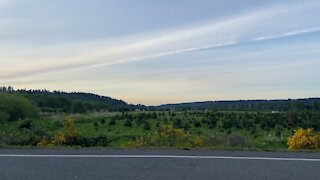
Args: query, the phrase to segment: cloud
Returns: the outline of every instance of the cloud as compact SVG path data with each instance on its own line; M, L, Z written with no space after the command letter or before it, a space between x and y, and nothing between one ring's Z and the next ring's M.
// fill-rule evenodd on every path
M315 27L317 28L299 29L301 30L292 31L281 34L265 36L261 36L253 39L252 41L258 41L269 40L283 38L293 36L306 34L311 33L320 32L320 27Z
M254 31L265 30L265 25L260 22L274 19L282 13L292 13L296 8L301 6L300 4L289 7L279 6L277 7L273 6L269 8L248 13L214 22L204 23L182 28L183 27L147 35L140 35L127 39L114 40L112 43L99 42L87 43L91 46L87 49L86 43L80 43L73 46L50 47L39 49L43 52L39 52L38 47L31 47L30 51L26 50L26 53L11 52L19 56L10 54L6 55L7 61L0 68L0 78L7 79L33 75L41 73L48 72L71 69L92 68L149 59L159 57L208 49L212 49L236 44L245 43L253 39L256 41L261 41L270 38L269 36L254 38L257 33ZM276 36L272 36L272 38L297 35L298 34L318 31L318 28L295 31ZM63 50L63 51L76 52L75 54L61 55L58 50Z

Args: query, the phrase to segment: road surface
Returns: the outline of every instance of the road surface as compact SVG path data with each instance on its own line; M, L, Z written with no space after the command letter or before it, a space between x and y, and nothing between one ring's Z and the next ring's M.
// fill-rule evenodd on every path
M54 180L69 179L88 179L92 180L107 179L114 180L143 179L155 179L164 180L169 179L180 180L204 180L208 179L229 180L236 180L240 179L251 180L272 180L276 179L287 180L302 180L300 179L316 180L320 180L320 153L300 153L278 152L259 152L237 151L218 151L192 150L188 151L178 150L108 150L104 149L98 150L57 150L23 149L0 149L0 180L41 180L50 179Z

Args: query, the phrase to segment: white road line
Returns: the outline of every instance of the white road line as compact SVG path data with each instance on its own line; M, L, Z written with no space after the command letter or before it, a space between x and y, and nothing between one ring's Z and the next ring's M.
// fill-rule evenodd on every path
M320 159L312 158L294 158L274 157L255 157L235 156L194 156L164 155L45 155L25 154L0 154L0 157L20 157L41 158L167 158L188 159L223 159L244 160L263 160L284 161L307 161L320 162Z

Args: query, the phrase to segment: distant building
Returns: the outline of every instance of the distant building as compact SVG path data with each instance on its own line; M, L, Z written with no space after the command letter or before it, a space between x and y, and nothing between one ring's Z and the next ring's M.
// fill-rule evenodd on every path
M272 111L272 114L278 114L280 112L278 111Z

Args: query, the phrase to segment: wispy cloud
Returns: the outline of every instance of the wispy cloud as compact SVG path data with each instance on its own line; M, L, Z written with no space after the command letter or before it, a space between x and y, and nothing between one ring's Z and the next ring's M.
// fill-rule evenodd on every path
M320 32L320 27L318 27L314 28L302 29L288 32L281 34L274 35L262 36L258 37L253 39L252 41L257 41L270 40L275 39L288 37L293 36L306 34L311 33Z
M48 47L48 53L37 56L37 51L33 49L34 53L29 56L23 55L9 59L8 62L0 67L0 78L12 78L59 70L105 66L142 60L182 53L196 51L206 49L211 49L233 45L239 43L254 41L259 41L302 34L319 31L318 28L307 29L296 31L292 31L279 35L255 37L257 33L254 31L265 30L265 25L260 22L272 19L282 13L294 13L294 10L301 5L295 5L291 7L278 6L280 7L272 7L225 19L218 21L191 26L183 28L179 28L149 35L135 37L136 41L116 40L114 44L92 43L91 50L85 49L81 43L77 44L73 47L66 47L71 52L76 52L78 53L64 57L60 57L52 54L57 52L49 52L52 47ZM66 49L63 45L60 49Z

